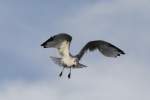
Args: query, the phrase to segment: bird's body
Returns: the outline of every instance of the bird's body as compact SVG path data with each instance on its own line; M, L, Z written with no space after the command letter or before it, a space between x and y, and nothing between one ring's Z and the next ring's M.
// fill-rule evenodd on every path
M46 41L42 44L40 45L43 46L45 48L49 48L54 47L52 48L57 48L58 51L61 56L61 58L53 57L50 58L57 64L63 67L63 69L60 74L60 76L62 75L64 68L68 68L70 69L70 73L68 74L68 78L70 78L71 72L71 68L80 68L87 67L87 66L80 63L79 62L80 60L83 56L88 50L91 51L93 51L97 49L105 56L110 57L116 57L122 55L120 54L125 54L122 50L115 46L105 41L99 40L91 41L86 44L80 51L77 55L73 56L70 52L70 45L72 38L71 36L65 33L60 33L51 37Z

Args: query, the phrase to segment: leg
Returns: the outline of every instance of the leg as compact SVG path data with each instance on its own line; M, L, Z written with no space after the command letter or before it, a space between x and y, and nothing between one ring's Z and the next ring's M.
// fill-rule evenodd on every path
M59 77L61 77L63 73L65 67L64 66L61 72L60 71Z
M68 79L70 79L71 75L71 68L70 66L70 71L68 75Z

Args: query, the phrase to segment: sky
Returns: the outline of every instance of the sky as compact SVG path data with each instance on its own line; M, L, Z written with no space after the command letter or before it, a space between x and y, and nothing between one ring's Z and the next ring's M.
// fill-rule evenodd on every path
M150 27L150 18L149 7L150 1L148 0L76 0L24 0L0 0L0 73L0 100L61 100L114 100L150 100L150 61L149 63L150 55ZM80 62L88 66L87 68L73 70L71 79L67 79L68 70L66 70L62 78L59 78L58 75L61 70L61 68L53 63L49 57L50 56L58 56L56 49L44 49L39 45L50 37L50 36L63 32L70 34L73 38L70 49L72 54L77 54L82 47L89 41L94 40L104 40L110 42L125 51L126 55L116 58L111 58L105 57L98 52L87 53Z

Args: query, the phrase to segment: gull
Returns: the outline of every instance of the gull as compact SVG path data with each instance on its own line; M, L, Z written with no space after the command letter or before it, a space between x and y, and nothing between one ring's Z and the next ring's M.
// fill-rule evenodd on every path
M83 56L87 51L92 51L97 50L101 52L104 56L109 57L113 57L115 58L123 54L123 55L125 54L124 51L115 46L108 42L102 40L98 40L90 41L80 50L78 54L74 55L73 56L70 52L70 45L72 40L72 36L68 35L70 34L64 33L58 33L60 34L55 34L57 35L52 36L47 40L43 43L40 45L44 48L56 48L58 51L60 55L60 57L54 57L50 56L50 57L55 64L59 64L58 65L63 67L63 68L59 75L61 77L65 68L66 68L70 69L68 76L69 80L71 76L71 69L75 68L82 68L87 67L86 65L82 64L79 62Z

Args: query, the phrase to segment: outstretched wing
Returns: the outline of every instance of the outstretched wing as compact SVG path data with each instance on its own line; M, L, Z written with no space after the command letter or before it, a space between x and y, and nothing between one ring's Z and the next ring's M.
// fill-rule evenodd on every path
M91 41L86 44L81 50L79 53L79 54L76 55L79 60L81 59L83 55L88 51L86 50L93 51L97 49L105 56L110 57L116 57L122 55L120 54L125 54L124 51L123 51L117 47L113 45L112 44L105 41L99 40L95 40L97 41Z
M69 55L70 41L71 43L72 37L71 36L65 33L60 33L58 34L53 36L48 39L48 40L41 44L41 46L43 46L45 48L57 48L61 56L65 56Z

